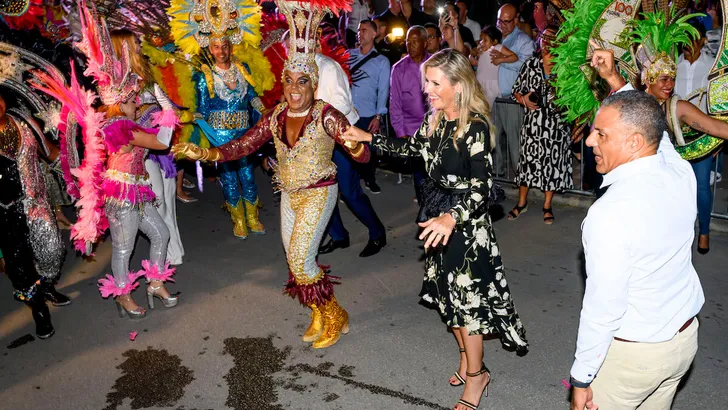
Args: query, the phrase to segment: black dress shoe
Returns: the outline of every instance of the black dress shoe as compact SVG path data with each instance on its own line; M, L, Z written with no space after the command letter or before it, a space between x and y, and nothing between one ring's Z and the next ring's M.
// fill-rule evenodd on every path
M376 240L370 240L362 251L359 255L361 257L368 257L377 254L386 244L386 237L381 238Z
M377 183L375 182L377 181L371 181L369 182L365 182L365 185L368 190L374 194L378 194L381 193L381 189Z
M331 239L326 243L319 248L319 254L327 254L332 252L337 249L344 249L350 247L350 241L348 238L343 240L337 240Z
M49 283L43 283L41 285L40 290L43 296L44 300L49 302L55 306L65 306L71 304L71 299L65 295L61 293L56 290L54 285Z

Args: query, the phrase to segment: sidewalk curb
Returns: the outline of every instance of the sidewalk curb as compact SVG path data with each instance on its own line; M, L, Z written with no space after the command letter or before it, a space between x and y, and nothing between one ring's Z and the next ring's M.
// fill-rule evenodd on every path
M588 209L596 200L596 196L589 196L572 193L555 194L551 202L555 205L565 207L572 207ZM711 233L715 233L728 234L728 220L712 218L710 226ZM512 184L499 182L503 188L507 199L514 203L518 200L518 188ZM544 193L540 190L532 188L529 192L529 203L543 202L544 197ZM507 211L512 207L505 203L503 208Z

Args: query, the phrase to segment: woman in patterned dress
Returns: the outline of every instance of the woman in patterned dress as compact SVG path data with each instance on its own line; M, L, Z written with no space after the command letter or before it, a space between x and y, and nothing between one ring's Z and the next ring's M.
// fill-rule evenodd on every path
M422 80L432 109L417 132L408 140L388 138L352 127L343 135L348 140L368 142L392 155L423 158L428 175L440 189L450 192L462 192L463 196L456 205L439 216L419 224L423 229L420 237L428 250L423 287L420 295L422 299L437 308L447 326L452 328L461 352L459 369L449 381L454 386L465 384L465 390L455 410L475 409L490 380L490 373L483 363L483 334L498 333L505 349L525 354L528 348L525 332L512 302L487 204L490 189L493 184L491 150L494 144L489 119L489 109L467 58L459 52L448 49L436 53L422 65Z
M519 187L519 199L517 205L508 213L508 219L513 220L528 210L528 192L531 187L541 189L545 195L543 210L545 224L551 224L555 220L551 204L554 193L572 188L572 169L570 153L570 126L562 120L554 104L554 89L549 83L549 78L553 65L549 42L555 35L557 30L551 26L544 31L540 41L540 56L535 56L525 61L521 68L519 75L512 89L514 97L518 103L526 107L527 111L521 133L521 145L518 172L515 182Z

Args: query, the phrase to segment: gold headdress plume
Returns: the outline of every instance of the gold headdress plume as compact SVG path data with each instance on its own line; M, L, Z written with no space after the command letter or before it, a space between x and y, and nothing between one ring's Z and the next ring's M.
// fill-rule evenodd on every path
M322 20L327 13L331 12L338 16L340 11L351 11L351 0L277 0L277 4L281 13L285 15L289 25L290 40L291 44L288 58L284 65L284 69L293 72L304 73L310 76L314 84L318 84L318 68L315 62L315 55L318 29Z

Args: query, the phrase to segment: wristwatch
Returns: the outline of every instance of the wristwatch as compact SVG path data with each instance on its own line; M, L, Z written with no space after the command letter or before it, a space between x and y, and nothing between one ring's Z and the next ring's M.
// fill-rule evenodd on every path
M450 209L447 213L453 218L456 224L456 225L460 222L459 215L458 211L454 209Z
M378 121L382 121L381 120L382 115L380 114L376 114L375 116L375 120L376 118Z

